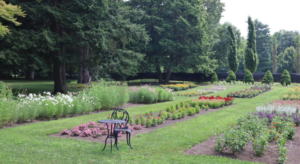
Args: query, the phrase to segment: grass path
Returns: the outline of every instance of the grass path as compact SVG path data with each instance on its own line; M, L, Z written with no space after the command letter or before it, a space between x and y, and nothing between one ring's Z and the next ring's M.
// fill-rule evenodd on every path
M229 124L234 124L237 118L244 116L249 112L255 111L256 106L274 100L280 99L285 92L286 94L286 88L280 88L278 87L269 92L263 94L251 99L235 99L236 105L182 122L144 134L138 135L132 139L133 151L128 147L124 141L118 144L120 151L115 150L112 156L109 150L101 151L104 144L100 143L93 143L81 140L50 137L46 135L50 134L57 133L66 128L71 128L78 125L82 122L94 121L104 119L111 111L77 117L44 122L11 128L0 129L0 163L95 163L206 163L227 163L246 163L248 162L218 157L191 155L186 155L182 152L214 135L216 127L220 129L224 128ZM175 104L182 100L191 99L188 97L181 97L175 96L176 101L138 107L128 108L130 115L134 115L143 114L147 111L153 110L155 112L165 108L169 104ZM213 95L225 96L228 92L246 88L246 86L237 86L225 91L219 92Z

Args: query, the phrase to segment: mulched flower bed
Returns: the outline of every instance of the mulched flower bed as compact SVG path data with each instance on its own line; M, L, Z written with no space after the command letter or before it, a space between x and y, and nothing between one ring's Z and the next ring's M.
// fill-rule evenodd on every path
M235 159L248 161L253 162L268 163L277 164L279 155L278 152L278 148L275 140L269 143L269 144L266 150L262 156L260 157L255 156L255 153L252 147L252 142L250 142L246 145L242 151L238 152L236 152L233 156L232 152L220 152L214 151L215 140L216 136L214 136L184 152L184 154L195 155L202 155L217 156L230 158ZM296 127L296 133L293 140L287 140L287 142L285 146L288 150L287 155L287 163L290 164L299 164L300 162L300 158L299 154L300 150L300 127Z
M147 128L144 126L143 125L141 130L133 130L131 133L131 137L135 137L138 134L148 133L157 129L165 127L181 122L191 119L192 119L201 115L207 114L213 112L229 107L230 106L224 106L224 107L216 109L209 109L208 111L204 110L200 110L202 111L198 114L197 113L191 116L185 116L185 117L180 119L172 120L171 119L165 120L165 123L154 126ZM80 136L62 135L60 134L62 133L51 134L50 136L66 138L70 138L79 139L91 142L105 143L106 136L105 135L101 135L103 136L96 138L91 137L93 136L84 137ZM118 141L121 141L126 140L126 135L121 135L121 137L118 137ZM132 145L134 146L134 138L132 141ZM152 115L156 115L159 113L155 113ZM233 105L235 105L234 103Z

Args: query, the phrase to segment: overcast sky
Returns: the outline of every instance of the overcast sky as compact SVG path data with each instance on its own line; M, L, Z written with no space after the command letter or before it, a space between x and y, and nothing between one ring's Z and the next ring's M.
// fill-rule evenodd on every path
M225 10L222 14L221 23L229 22L236 26L241 32L242 36L246 37L248 32L247 28L248 26L246 21L247 21L248 16L251 16L253 20L257 19L264 24L268 24L270 28L271 34L280 30L281 29L292 31L300 31L300 0L221 0L221 2L225 3Z

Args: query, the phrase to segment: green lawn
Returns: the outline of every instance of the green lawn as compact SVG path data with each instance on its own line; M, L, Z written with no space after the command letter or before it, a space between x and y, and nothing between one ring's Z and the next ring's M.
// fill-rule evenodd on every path
M126 145L126 141L123 141L118 144L120 151L115 150L112 156L109 149L102 151L104 144L100 143L93 143L81 140L50 137L46 135L50 134L57 133L66 128L71 128L78 125L82 122L94 121L104 119L112 111L89 115L85 115L80 117L63 119L32 124L12 128L0 129L0 163L95 163L187 163L203 163L207 164L226 163L239 163L243 164L249 162L217 157L193 155L185 155L183 152L193 146L207 139L216 133L216 128L222 129L229 124L233 124L237 118L244 116L249 112L255 111L256 106L274 100L280 99L287 89L282 87L277 87L271 91L258 96L252 99L235 99L235 105L204 115L179 123L144 134L138 135L132 139L132 150ZM131 115L143 114L147 111L153 110L155 112L165 108L169 104L175 104L182 100L191 99L188 97L181 97L175 96L175 101L138 107L128 108L127 109ZM214 95L226 96L228 92L246 88L250 88L245 86L236 86L228 90L215 93ZM197 89L204 87L198 87Z

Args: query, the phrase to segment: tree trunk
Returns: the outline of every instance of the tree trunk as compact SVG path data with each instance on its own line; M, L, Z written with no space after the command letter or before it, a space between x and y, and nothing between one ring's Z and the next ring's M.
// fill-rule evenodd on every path
M170 78L172 73L170 70L167 70L167 73L165 78L164 83L169 83Z
M159 82L159 83L163 83L163 76L161 71L160 66L157 66L156 68L158 76Z
M34 69L30 69L28 77L29 82L30 81L34 81L35 74L35 70Z
M91 82L91 78L90 73L88 68L90 59L90 55L89 46L84 47L86 48L81 48L81 60L79 69L78 74L78 84L89 84Z
M61 56L61 54L58 50L54 55L54 64L53 68L54 72L54 90L53 94L61 93L65 94L67 93L66 84L66 74L65 63L59 60L59 56Z

